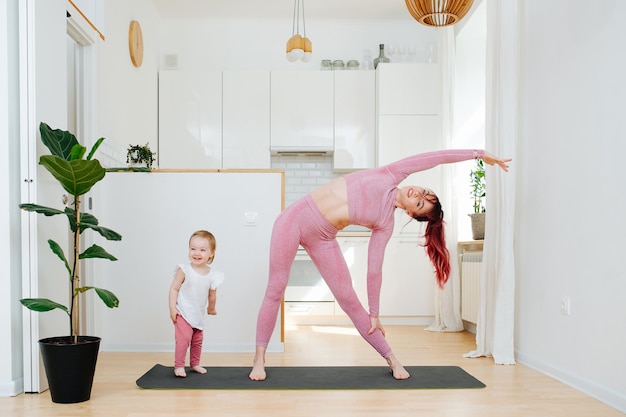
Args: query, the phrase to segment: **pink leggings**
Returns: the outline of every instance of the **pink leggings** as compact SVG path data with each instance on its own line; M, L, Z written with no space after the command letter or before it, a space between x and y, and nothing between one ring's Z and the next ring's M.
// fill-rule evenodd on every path
M200 365L200 359L202 350L203 336L203 330L192 327L182 316L178 315L175 324L175 368L183 368L185 364L186 353L188 348L190 353L190 366L192 367Z
M256 345L260 347L267 347L272 333L275 327L280 306L288 281L291 267L299 245L304 247L342 309L349 317L363 338L383 357L387 358L392 352L381 331L377 329L370 335L367 334L371 326L369 314L361 304L353 288L350 273L336 238L337 230L319 211L311 197L307 196L295 202L280 214L274 225L271 239L270 254L269 279L264 299L258 315Z

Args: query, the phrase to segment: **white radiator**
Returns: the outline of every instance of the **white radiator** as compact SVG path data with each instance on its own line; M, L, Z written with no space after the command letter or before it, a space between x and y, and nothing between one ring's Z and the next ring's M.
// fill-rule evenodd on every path
M461 256L461 315L462 319L471 323L476 324L477 320L479 305L479 284L483 258L482 251L466 251Z

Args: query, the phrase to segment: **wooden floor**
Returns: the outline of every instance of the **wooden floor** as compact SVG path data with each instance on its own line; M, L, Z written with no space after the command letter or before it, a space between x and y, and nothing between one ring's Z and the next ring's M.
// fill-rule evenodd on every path
M327 390L315 391L297 390L285 391L141 390L135 384L136 379L156 363L172 366L173 353L100 353L91 400L83 403L67 405L51 403L49 392L38 394L24 394L10 398L0 398L0 416L62 417L154 417L177 416L187 417L214 416L287 416L291 417L320 416L367 416L386 417L403 416L498 417L536 416L547 417L612 417L624 414L559 382L522 365L495 365L490 358L466 359L461 356L475 347L475 336L470 333L432 333L419 326L386 326L387 337L397 357L406 365L458 365L487 385L485 389L451 390ZM286 352L268 354L268 366L295 365L385 365L384 361L355 332L352 327L330 326L300 326L286 329ZM251 363L252 353L204 353L202 363L206 366L246 366Z

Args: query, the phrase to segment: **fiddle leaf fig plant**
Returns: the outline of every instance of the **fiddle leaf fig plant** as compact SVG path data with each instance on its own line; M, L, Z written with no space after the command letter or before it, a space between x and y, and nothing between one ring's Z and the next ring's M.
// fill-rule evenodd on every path
M68 260L62 247L52 239L48 240L51 251L64 263L71 289L70 293L69 306L44 298L26 298L19 300L25 307L33 311L44 312L59 309L65 312L69 318L70 331L76 344L80 329L79 312L80 295L93 289L108 308L119 307L119 300L113 293L105 289L82 285L79 264L81 259L96 258L107 259L113 261L118 259L99 246L94 244L81 252L81 234L88 229L95 231L108 240L121 241L121 235L110 229L100 226L95 216L81 211L81 196L88 192L97 183L105 177L106 171L97 159L93 159L93 155L105 138L99 138L85 158L87 148L79 143L74 135L67 131L52 128L44 123L40 123L41 142L50 150L51 154L41 156L39 162L73 198L69 206L62 210L30 203L23 203L18 206L24 210L41 214L45 216L65 215L68 220L68 226L73 235L73 252ZM41 280L49 277L40 277Z
M473 207L474 213L485 213L486 184L485 179L485 169L483 159L477 159L475 168L470 173L470 180L471 190L470 194L473 200Z

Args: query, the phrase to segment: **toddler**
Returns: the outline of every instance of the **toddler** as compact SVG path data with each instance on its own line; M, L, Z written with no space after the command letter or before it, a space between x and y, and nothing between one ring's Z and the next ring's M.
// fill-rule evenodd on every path
M217 287L224 281L224 274L210 267L215 255L216 243L215 236L206 230L198 230L191 235L189 242L189 262L177 265L175 275L169 291L169 308L170 316L175 328L175 357L174 374L178 377L186 377L185 366L185 359L188 348L190 353L190 370L202 374L207 373L206 369L200 366L200 361L203 339L203 329L205 314L216 315L216 299Z

